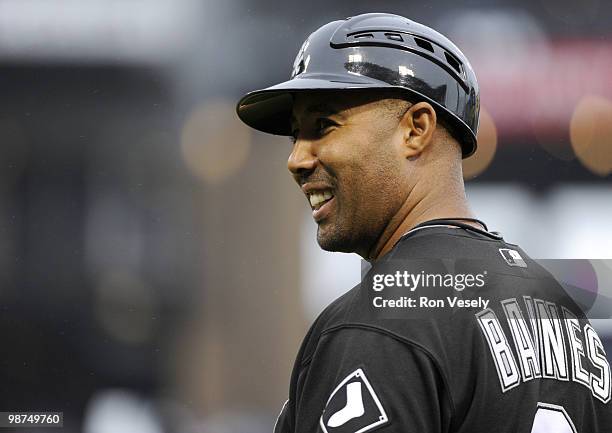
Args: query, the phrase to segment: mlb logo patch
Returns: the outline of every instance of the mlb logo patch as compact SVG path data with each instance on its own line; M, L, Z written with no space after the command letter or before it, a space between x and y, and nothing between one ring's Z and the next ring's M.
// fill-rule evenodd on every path
M510 266L527 268L527 264L521 256L518 251L515 250L502 248L498 250L506 262Z
M378 397L374 391L363 370L359 368L343 379L330 396L320 419L320 425L324 433L365 433L388 422L388 417Z

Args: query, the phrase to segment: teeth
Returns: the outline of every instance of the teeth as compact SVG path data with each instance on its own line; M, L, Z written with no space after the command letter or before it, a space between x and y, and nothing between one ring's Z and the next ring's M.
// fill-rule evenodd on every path
M309 194L309 200L312 207L316 207L320 205L322 203L332 198L333 194L329 190L325 190L325 191L313 193Z

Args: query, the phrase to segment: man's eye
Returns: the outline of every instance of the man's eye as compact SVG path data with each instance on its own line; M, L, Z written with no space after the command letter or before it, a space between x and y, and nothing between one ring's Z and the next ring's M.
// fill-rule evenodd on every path
M323 133L326 129L330 127L337 126L337 123L327 118L320 118L316 120L316 125L318 132Z
M315 122L316 134L323 135L327 129L331 127L337 126L337 123L330 119L326 118L318 118ZM295 144L297 140L300 133L300 129L296 129L291 132L291 136L289 138L292 144Z

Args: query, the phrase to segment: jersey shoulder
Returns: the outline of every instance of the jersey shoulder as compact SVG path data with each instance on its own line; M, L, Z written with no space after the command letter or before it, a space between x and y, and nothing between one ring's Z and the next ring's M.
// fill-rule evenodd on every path
M334 332L336 343L344 335L378 333L394 339L410 350L424 354L447 384L451 401L458 414L468 413L474 402L499 396L519 402L538 398L540 382L532 380L540 376L567 380L571 363L572 342L562 342L570 337L565 326L559 319L569 318L580 329L573 334L583 347L592 346L597 354L601 346L587 324L583 313L551 274L517 245L456 229L437 228L420 232L401 240L384 260L374 264L361 283L337 299L324 310L313 325L303 353L302 362L309 363L315 355L319 341ZM449 276L452 283L437 296L432 295L434 289L423 284L411 287L387 287L377 292L373 286L373 275L396 275L399 271L422 277L426 275ZM534 351L539 347L566 344L555 359L546 348L541 366L528 370L535 362L513 343L530 338ZM605 369L603 358L595 354L590 361L596 379L609 382L607 376L597 373L597 368ZM412 309L398 301L410 297L419 305L421 297L429 299L434 306ZM373 306L376 297L397 302L380 309ZM472 275L471 283L482 277L482 284L467 284L466 275ZM586 388L575 394L581 399L587 397L583 391L591 391ZM443 306L438 309L432 301L443 301ZM557 364L561 370L544 370ZM600 390L605 400L610 390ZM475 384L485 384L489 387L480 390ZM337 332L351 328L351 333ZM532 385L518 387L531 381ZM398 283L397 278L389 280Z

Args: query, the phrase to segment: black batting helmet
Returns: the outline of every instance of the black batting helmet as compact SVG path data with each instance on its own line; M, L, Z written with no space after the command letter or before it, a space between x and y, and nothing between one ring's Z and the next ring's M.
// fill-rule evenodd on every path
M317 90L395 89L412 101L426 101L432 104L441 118L461 144L463 158L475 153L479 113L479 90L475 74L466 57L449 39L428 27L398 15L383 13L368 13L329 23L319 28L306 39L296 57L290 79L274 86L248 93L238 102L237 111L239 118L253 128L276 135L292 135L290 122L294 93Z

